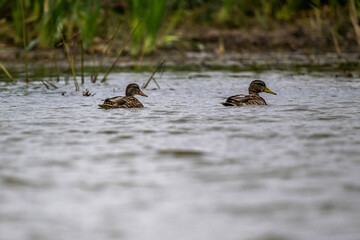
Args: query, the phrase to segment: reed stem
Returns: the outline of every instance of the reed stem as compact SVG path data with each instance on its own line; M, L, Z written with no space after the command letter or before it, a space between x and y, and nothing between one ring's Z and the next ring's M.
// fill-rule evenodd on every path
M81 41L80 39L81 43L80 41L81 45L81 84L83 85L85 80L84 77L84 50L82 36L81 37Z
M55 70L57 81L58 83L60 80L60 76L59 71L57 57L55 49L53 52L53 58Z
M24 5L23 0L20 0L20 7L22 19L22 31L23 45L24 49L25 67L25 81L28 82L28 53L26 37L26 26L25 22Z
M72 71L73 80L74 82L76 92L77 91L79 91L79 85L77 81L76 76L74 65L74 58L70 55L70 51L66 42L62 33L61 29L60 28L60 33L64 46L65 50L67 54L68 60L70 64L70 67Z
M15 80L12 76L7 70L4 65L0 62L0 67L4 72L10 80L14 82Z
M358 21L357 9L356 8L355 1L353 0L349 0L349 5L350 17L356 36L357 42L360 48L360 27Z
M154 80L153 75L154 77L155 73L159 71L162 67L166 60L163 60L153 72L146 83L143 85L143 88L146 89L146 88L152 79ZM160 88L156 81L154 81L158 86Z
M339 43L337 39L337 38L336 34L334 30L332 30L331 33L335 49L338 56L339 57L341 57L342 53Z
M126 46L127 46L135 32L141 23L141 21L139 21L129 35L127 39L123 45L120 51L119 51L115 60L111 66L102 79L101 82L105 82L107 77L113 69L115 66Z
M102 69L103 67L103 63L104 59L107 54L108 51L113 44L114 40L118 34L119 30L120 30L121 22L119 22L115 31L115 32L111 38L108 44L107 45L105 50L101 57L99 65L94 74L94 80L96 81L98 74Z

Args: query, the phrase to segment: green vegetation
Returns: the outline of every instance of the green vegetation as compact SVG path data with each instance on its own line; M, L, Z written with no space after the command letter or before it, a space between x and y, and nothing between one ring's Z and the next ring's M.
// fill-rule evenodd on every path
M11 81L15 81L15 79L13 77L8 71L2 63L0 61L0 67L6 75Z
M274 22L285 22L290 23L305 18L314 19L315 27L326 26L331 26L332 37L334 41L342 40L342 35L346 29L358 22L356 18L360 15L360 0L121 0L117 1L103 0L0 0L0 40L18 46L22 43L25 53L35 47L56 47L61 40L60 28L66 41L74 41L74 36L78 35L77 44L81 41L84 50L91 52L96 40L106 42L110 41L119 23L123 23L124 29L120 35L121 41L139 22L143 22L134 34L130 46L131 55L144 55L149 54L158 47L180 39L173 35L174 29L194 25L213 26L219 28L247 28L257 26L264 28L271 28ZM354 26L355 30L359 26Z
M70 53L69 47L68 46L60 30L60 34L63 42L64 48L67 54L68 59L70 66L73 78L75 89L77 91L79 91L79 86L76 77L75 67L74 58Z
M108 70L105 74L101 81L101 82L105 82L107 77L115 66L115 65L119 59L125 48L128 43L138 28L140 26L141 22L138 22L136 26L134 26L134 28L128 37L126 41L123 45L121 49L118 53L116 57L116 59Z
M24 1L22 0L17 0L17 2L20 6L21 18L21 22L22 36L24 52L25 64L25 80L28 81L28 49L26 37L26 29L25 20L24 5Z
M130 1L131 17L131 25L136 26L141 22L143 23L139 26L139 30L134 35L133 42L131 50L132 54L137 54L140 52L146 54L150 53L152 49L156 42L157 35L160 28L164 21L164 15L165 13L167 0L150 0L146 1L140 0L134 0Z
M163 60L159 65L153 72L146 83L141 87L145 89L146 89L151 80L153 80L155 82L159 89L160 89L160 88L154 77L155 74L163 69L164 67L165 60Z

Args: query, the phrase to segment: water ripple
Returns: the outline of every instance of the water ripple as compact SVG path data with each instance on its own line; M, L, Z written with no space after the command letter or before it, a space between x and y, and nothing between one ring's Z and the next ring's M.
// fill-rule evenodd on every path
M80 92L74 92L72 84L57 83L59 91L49 91L38 81L28 83L0 83L0 214L2 234L14 240L27 239L149 239L225 239L357 239L359 232L360 155L359 94L360 79L355 77L348 80L335 78L329 73L298 74L294 72L238 72L207 71L203 73L195 72L166 72L159 81L162 89L156 91L144 90L149 98L137 97L146 107L142 109L98 109L98 104L108 97L121 95L129 82L143 83L151 73L124 72L111 74L106 84L91 84L88 78L81 88L97 94L90 98L84 98ZM272 90L278 92L277 96L261 93L269 106L224 107L218 103L231 95L245 93L252 78L263 79ZM66 96L61 95L62 90L67 92Z

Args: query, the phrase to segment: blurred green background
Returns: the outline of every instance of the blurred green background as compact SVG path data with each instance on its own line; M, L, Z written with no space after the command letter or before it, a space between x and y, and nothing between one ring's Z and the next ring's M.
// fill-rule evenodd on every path
M25 48L29 50L36 48L55 48L61 41L61 31L67 41L81 40L85 50L90 52L96 50L98 46L114 39L120 42L125 40L140 21L129 45L129 52L133 55L146 55L163 46L182 41L179 33L182 29L188 31L204 28L215 28L220 30L257 28L267 30L271 29L282 24L298 24L302 21L312 21L314 27L320 34L331 33L325 36L335 43L347 41L346 33L350 30L356 32L358 28L358 21L360 0L131 0L13 0L0 0L0 42L6 44ZM322 28L328 29L322 33Z

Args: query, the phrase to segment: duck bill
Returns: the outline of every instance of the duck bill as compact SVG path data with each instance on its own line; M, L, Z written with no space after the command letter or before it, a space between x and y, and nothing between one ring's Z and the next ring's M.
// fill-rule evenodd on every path
M138 94L145 97L149 97L141 91L142 90L139 90Z
M268 88L266 87L264 91L265 92L272 94L277 95L276 93L272 91Z

